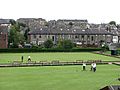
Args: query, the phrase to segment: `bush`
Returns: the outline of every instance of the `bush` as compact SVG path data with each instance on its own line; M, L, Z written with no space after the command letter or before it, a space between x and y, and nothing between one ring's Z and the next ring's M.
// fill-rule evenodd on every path
M72 49L74 45L71 41L72 40L61 40L60 42L59 40L58 47L59 48L68 49Z
M48 39L48 40L44 42L44 47L47 48L52 48L53 47L53 43L52 40Z
M63 44L63 48L66 49L72 49L73 47L73 42L72 44L71 40L64 40Z
M27 52L25 53L32 52L86 52L99 51L102 49L98 48L78 48L68 49L54 48L9 48L7 49L0 49L0 53L5 53L3 52L12 53L24 53Z
M109 49L108 45L105 45L101 47L103 52L110 50Z
M39 46L37 45L32 45L32 48L39 48Z

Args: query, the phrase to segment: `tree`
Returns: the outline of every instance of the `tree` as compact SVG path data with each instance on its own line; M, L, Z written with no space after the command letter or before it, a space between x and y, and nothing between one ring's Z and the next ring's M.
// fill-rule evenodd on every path
M11 21L10 32L8 34L9 40L8 38L9 46L11 42L12 43L14 48L17 48L19 44L23 44L24 42L24 36L25 35L21 34L20 29L20 24L15 22L16 21L11 20L10 23Z
M73 44L71 41L72 40L61 40L58 42L58 46L59 48L68 49L72 49L74 45Z
M105 41L104 40L100 40L99 43L101 47L102 45Z
M17 37L18 35L19 44L24 45L25 39L24 35L20 33L18 33Z
M14 47L15 47L19 46L17 45L18 39L17 41L18 36L17 38L17 32L14 26L11 26L10 29L10 31L8 35L8 41L10 46L10 43L12 43Z
M64 40L63 43L63 48L66 49L72 49L73 47L73 42L72 44L71 40Z
M70 29L71 28L73 27L71 26L75 25L71 22L69 22Z
M53 47L53 43L52 40L48 39L48 40L44 42L44 47L47 48L52 48Z
M30 30L28 27L25 31L24 36L26 41L28 41L28 33Z
M59 38L57 46L59 47L57 48L63 48L63 40L60 38Z
M68 23L70 24L68 25L73 26L73 23L71 22Z
M26 24L22 23L18 23L20 26L25 27L26 27Z
M10 21L11 25L15 25L16 23L16 21L12 19L10 19L9 23Z
M110 50L109 49L108 45L104 44L103 43L102 47L101 47L103 52L108 51L106 50Z
M110 21L109 24L111 25L115 25L116 27L116 22L114 21Z

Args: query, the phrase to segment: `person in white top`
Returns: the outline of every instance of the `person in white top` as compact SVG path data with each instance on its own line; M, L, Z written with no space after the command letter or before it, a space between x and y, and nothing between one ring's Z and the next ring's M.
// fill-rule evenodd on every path
M96 63L93 63L93 71L96 72Z
M31 61L31 57L29 55L28 57L28 61Z
M91 71L93 71L93 63L91 63Z
M83 63L83 71L87 70L86 69L86 65L87 64Z

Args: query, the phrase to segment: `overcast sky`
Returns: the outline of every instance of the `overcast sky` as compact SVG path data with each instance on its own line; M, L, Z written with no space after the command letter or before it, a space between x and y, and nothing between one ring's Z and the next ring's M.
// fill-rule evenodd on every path
M120 0L0 0L0 18L10 18L14 19L23 18L43 18L47 20L51 20L56 19L54 20L61 19L86 19L91 23L107 23L112 20L117 21L115 22L120 23Z

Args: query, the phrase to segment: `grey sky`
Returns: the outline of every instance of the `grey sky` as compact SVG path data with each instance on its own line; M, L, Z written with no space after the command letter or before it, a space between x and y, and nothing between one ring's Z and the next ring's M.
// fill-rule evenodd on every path
M61 19L89 19L87 20L91 23L107 23L112 20L117 21L115 22L120 23L120 5L120 0L0 0L1 6L0 4L0 9L1 13L0 14L0 18L11 18L15 19L20 18L43 18L47 20L51 20L56 19L54 20Z

